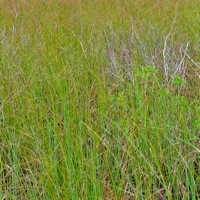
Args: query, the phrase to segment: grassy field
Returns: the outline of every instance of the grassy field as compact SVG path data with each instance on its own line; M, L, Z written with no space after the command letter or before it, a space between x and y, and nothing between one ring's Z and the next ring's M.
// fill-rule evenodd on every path
M170 199L183 200L187 199L196 200L200 199L200 53L200 0L123 0L44 0L0 0L0 199L4 200L13 199L36 199L97 200L138 200L163 200Z

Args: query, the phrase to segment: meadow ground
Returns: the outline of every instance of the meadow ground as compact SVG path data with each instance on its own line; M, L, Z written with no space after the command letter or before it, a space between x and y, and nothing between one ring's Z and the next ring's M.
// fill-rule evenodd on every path
M200 0L134 0L127 0L123 1L115 0L48 0L44 1L28 0L0 0L0 199L67 199L78 200L111 199L115 200L138 199L175 199L180 200L185 199L200 200L200 103L199 99L200 95Z

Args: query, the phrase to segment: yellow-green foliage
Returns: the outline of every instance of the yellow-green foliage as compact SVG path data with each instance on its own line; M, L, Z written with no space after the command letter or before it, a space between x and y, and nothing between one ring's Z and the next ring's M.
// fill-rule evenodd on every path
M135 0L44 0L0 0L0 178L0 199L121 199L199 199L200 187L199 171L200 109L199 97L200 92L199 35L200 20L198 0Z

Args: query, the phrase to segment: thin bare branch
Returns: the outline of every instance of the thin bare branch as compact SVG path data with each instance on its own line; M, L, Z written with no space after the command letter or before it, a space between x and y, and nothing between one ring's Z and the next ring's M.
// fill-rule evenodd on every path
M169 83L169 66L167 60L167 52L166 54L167 50L167 46L168 40L172 33L174 26L176 22L177 15L177 11L175 14L175 16L173 22L171 26L171 28L168 34L165 39L164 43L163 54L163 65L165 73L167 83L168 81Z
M184 52L184 54L178 66L174 72L172 76L173 79L174 77L180 69L185 59L188 48L189 44L189 42L187 42Z

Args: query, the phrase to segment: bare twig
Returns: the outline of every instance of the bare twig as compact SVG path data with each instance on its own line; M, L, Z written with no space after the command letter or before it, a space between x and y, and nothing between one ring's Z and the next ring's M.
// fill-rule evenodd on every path
M163 65L165 73L166 81L169 82L169 66L167 60L167 55L168 57L167 52L167 46L168 40L172 33L176 20L177 16L177 12L176 11L175 15L171 28L168 34L165 39L164 43L163 54Z
M174 77L180 69L185 59L188 48L189 44L189 42L187 42L184 52L184 54L179 64L174 72L172 76L173 79Z
M200 69L200 63L199 62L195 62L189 55L186 51L186 55L191 62L197 67Z

